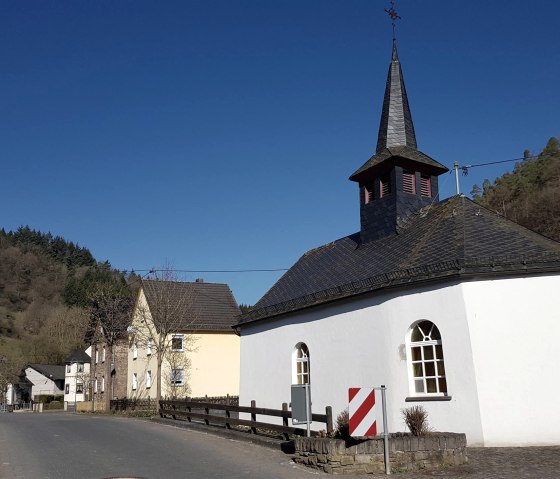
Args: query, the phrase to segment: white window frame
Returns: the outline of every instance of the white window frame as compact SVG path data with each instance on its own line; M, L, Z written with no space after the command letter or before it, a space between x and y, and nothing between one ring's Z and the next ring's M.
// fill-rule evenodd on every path
M103 346L102 353L101 361L104 362L105 362L106 356L106 350L105 346Z
M171 350L173 351L180 352L184 351L184 335L182 334L173 334L171 340ZM176 340L179 339L181 340L181 347L179 348L175 348L173 344L174 340Z
M309 349L305 343L299 342L295 347L292 354L292 384L296 385L310 384L310 358Z
M148 338L146 346L146 355L149 356L152 354L153 346L153 342L152 338Z
M186 385L185 384L185 372L183 368L173 368L175 369L171 369L170 376L170 380L172 387L177 387Z
M77 371L78 373L83 372L84 372L84 363L77 363Z
M99 360L99 351L96 347L95 352L95 364L98 364Z
M137 342L134 342L132 346L132 359L135 360L138 358L138 346Z
M71 373L71 364L67 364L66 367L66 373Z
M409 392L411 397L441 397L448 396L448 391L447 378L445 368L445 359L440 331L436 324L428 320L422 320L414 323L409 330L406 337L407 351L407 358L409 377ZM421 334L423 339L413 338L417 329L417 334Z
M103 393L105 390L105 378L106 377L102 376L101 381L101 392Z
M132 389L133 391L137 389L138 387L138 376L136 372L135 371L132 375Z
M152 372L151 370L147 370L146 373L146 388L149 389L152 385Z

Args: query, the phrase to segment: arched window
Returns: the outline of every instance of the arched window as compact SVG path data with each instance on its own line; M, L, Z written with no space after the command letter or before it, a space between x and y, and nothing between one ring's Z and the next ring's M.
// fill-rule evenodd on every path
M435 324L429 321L425 320L419 322L412 327L409 333L408 342L408 354L410 385L411 393L415 395L447 395L447 387L441 336L439 330Z
M298 343L295 348L293 354L293 376L292 380L293 384L310 384L310 372L309 351L307 347L304 343Z

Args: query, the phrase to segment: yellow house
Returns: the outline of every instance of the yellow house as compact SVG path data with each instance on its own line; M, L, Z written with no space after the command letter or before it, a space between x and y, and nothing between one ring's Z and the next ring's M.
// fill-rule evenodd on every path
M127 397L158 399L158 378L160 382L161 398L239 395L240 358L240 339L232 328L240 311L228 284L206 283L201 280L194 282L185 282L154 280L143 280L134 305L132 322L128 330L128 374Z

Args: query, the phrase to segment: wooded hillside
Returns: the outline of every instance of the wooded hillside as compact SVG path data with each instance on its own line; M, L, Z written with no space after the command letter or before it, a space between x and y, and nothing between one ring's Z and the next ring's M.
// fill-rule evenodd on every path
M58 236L33 230L26 226L12 232L0 231L0 383L13 380L13 375L18 373L24 365L30 363L61 364L72 351L84 346L84 338L89 322L89 307L93 294L101 290L127 295L130 291L124 275L112 269L108 262L98 263L87 248L81 247Z
M506 173L492 182L484 180L482 191L476 184L472 192L473 199L480 204L526 227L536 231L550 238L560 241L560 141L556 138L551 138L541 153L535 156L525 151L523 160L517 163L512 173Z

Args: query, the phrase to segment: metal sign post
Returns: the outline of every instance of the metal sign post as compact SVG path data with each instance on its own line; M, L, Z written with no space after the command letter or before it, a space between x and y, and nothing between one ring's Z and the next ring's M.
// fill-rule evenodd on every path
M389 442L389 437L387 416L386 403L386 385L381 385L382 406L383 422L384 449L385 474L389 475L391 474L390 467Z

